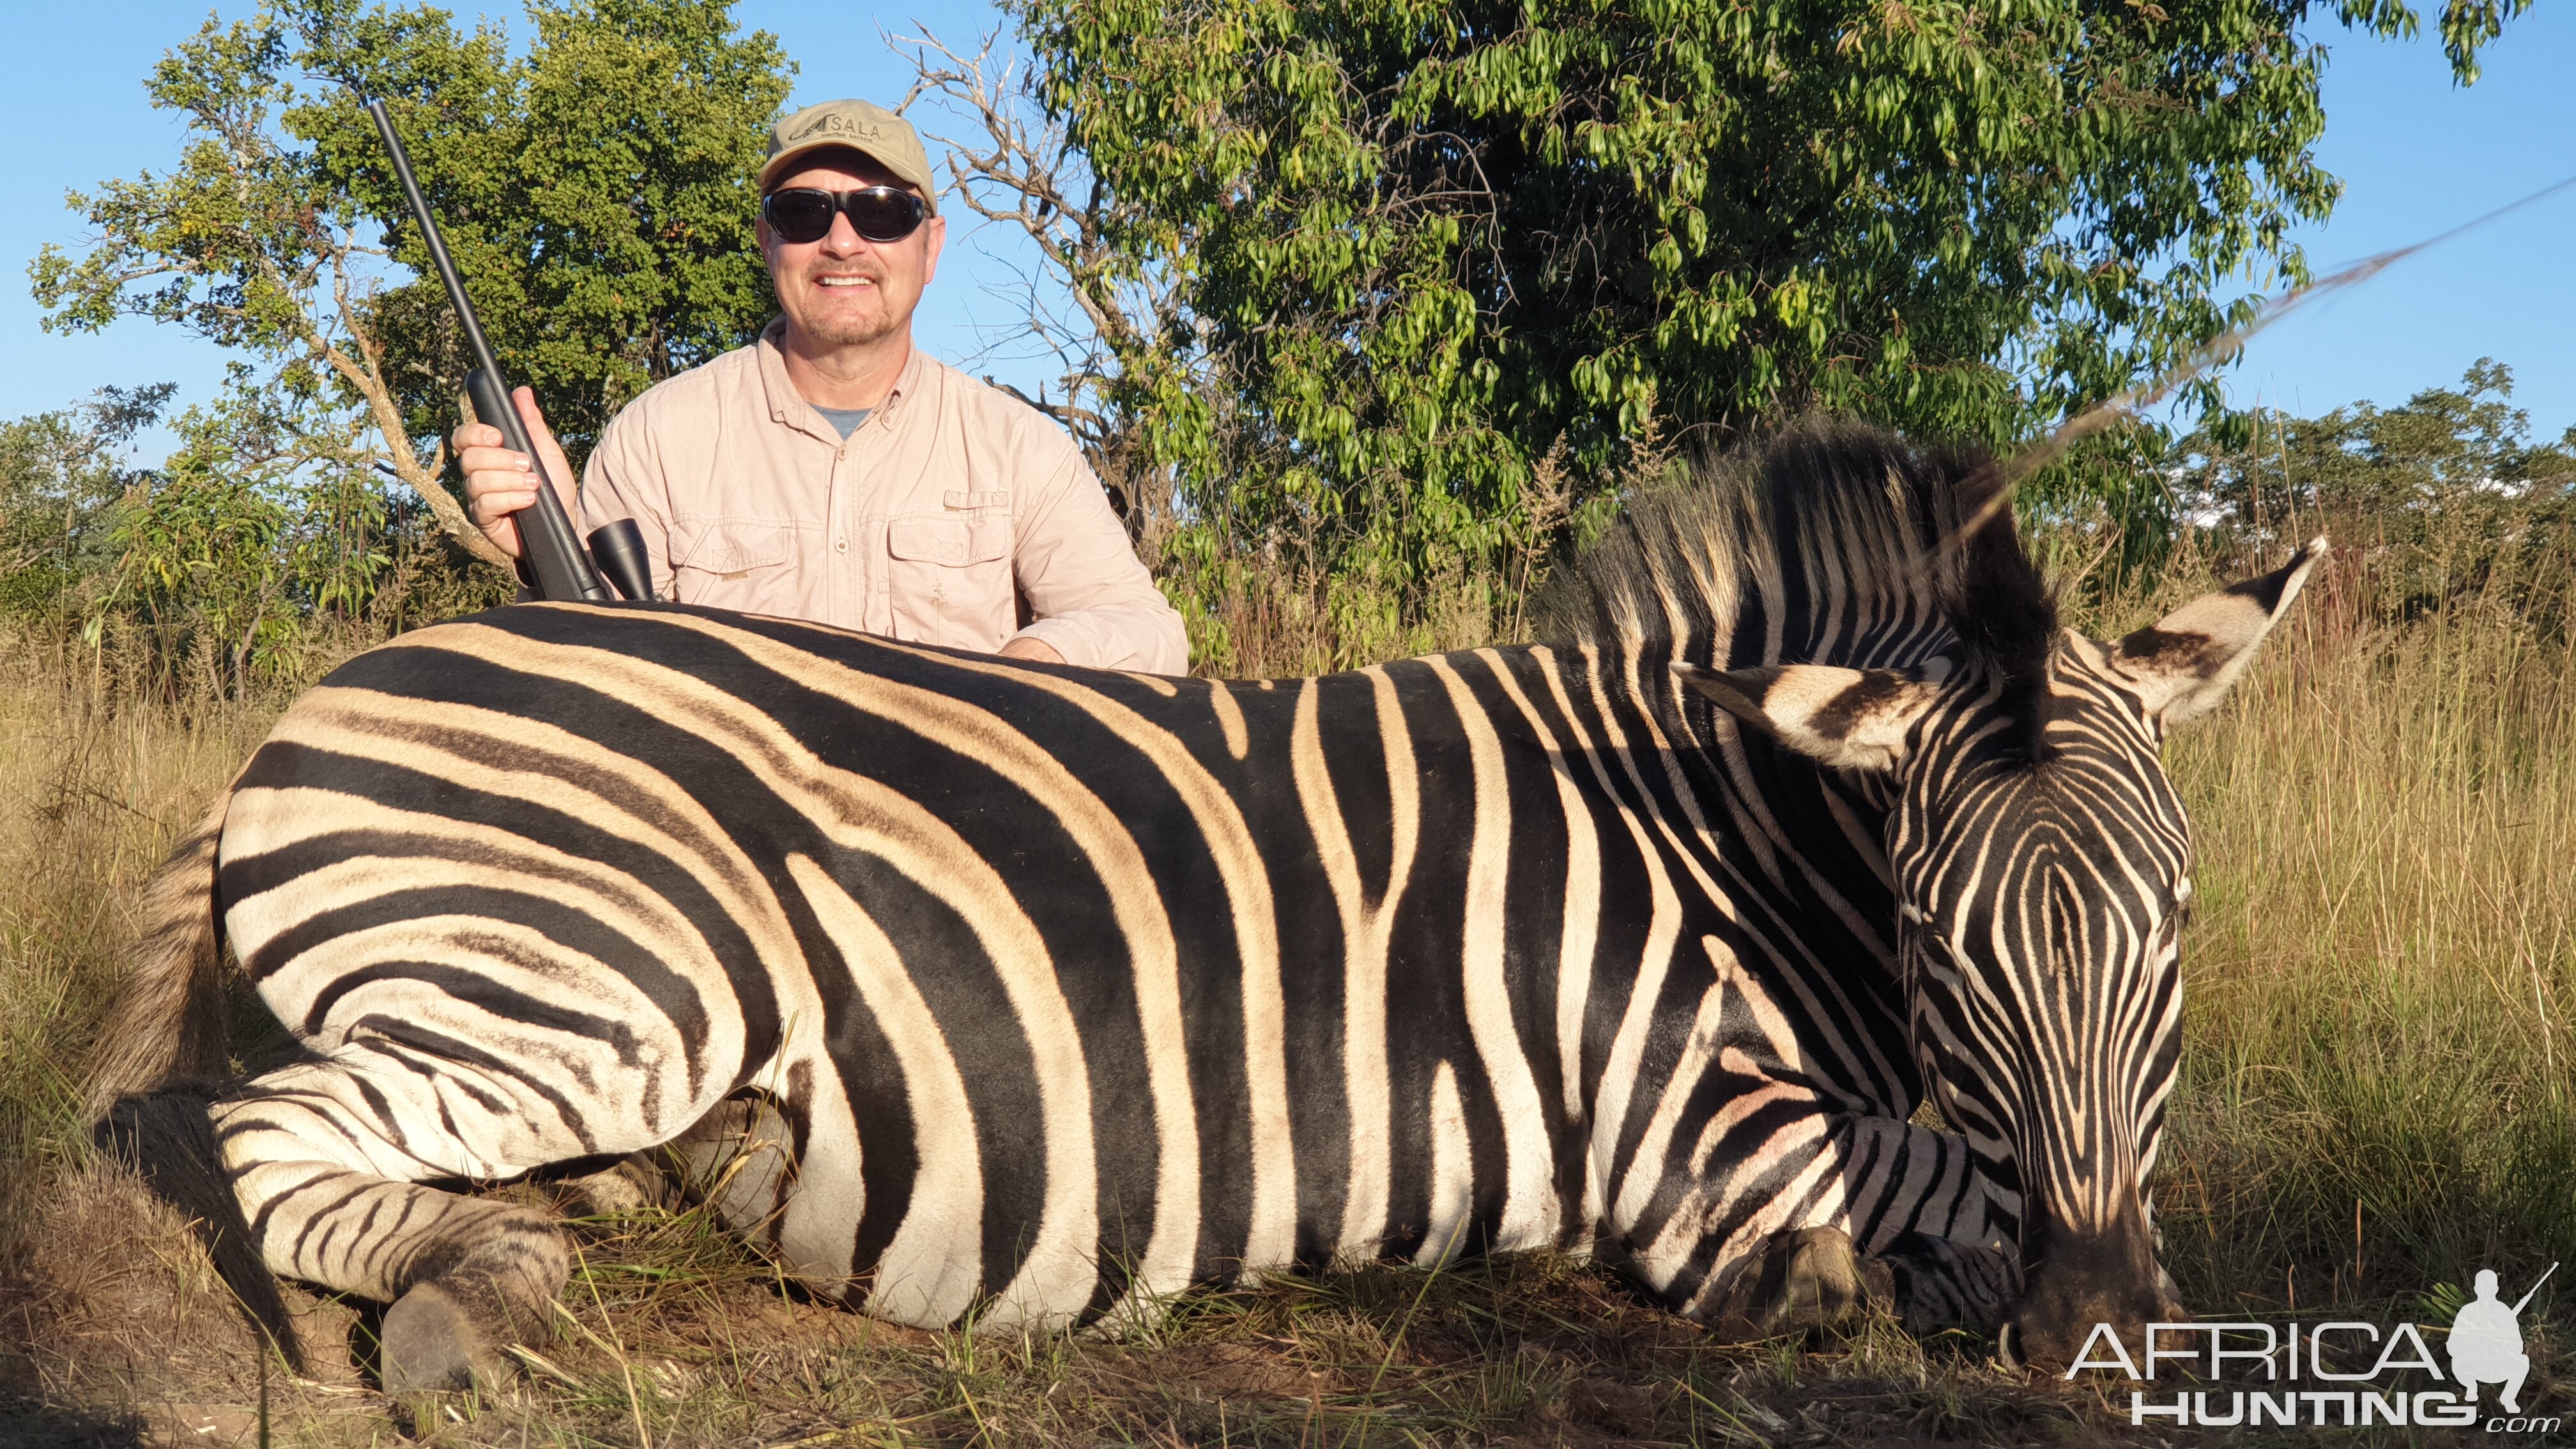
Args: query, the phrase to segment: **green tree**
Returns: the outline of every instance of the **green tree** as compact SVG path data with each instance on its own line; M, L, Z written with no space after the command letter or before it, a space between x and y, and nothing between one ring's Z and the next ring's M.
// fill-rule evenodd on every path
M121 555L115 587L87 635L96 644L111 619L140 626L151 642L150 656L164 664L193 657L203 662L233 697L246 693L255 656L271 656L297 629L286 584L289 551L281 546L290 515L262 465L268 460L245 456L220 409L191 408L177 423L184 440L159 479L120 518L115 532Z
M236 363L218 399L186 409L172 424L181 443L161 468L140 476L117 503L108 532L114 555L87 603L84 636L95 647L112 636L162 693L174 692L179 672L194 668L217 692L242 697L263 680L297 678L318 630L367 616L406 524L367 466L361 423L327 401L260 384L248 367Z
M2304 0L1955 3L1951 0L1642 0L1022 0L1038 95L1064 139L1033 216L1079 207L1055 254L1086 308L1144 291L1160 304L1102 337L1115 362L1104 391L1143 466L1170 471L1185 525L1235 548L1312 546L1337 571L1416 581L1460 556L1486 565L1581 509L1536 507L1533 468L1557 444L1597 490L1653 448L1705 446L1814 407L1862 413L1931 435L2001 442L2153 373L2248 312L2221 299L2236 274L2294 284L2307 274L2288 228L2329 211L2337 186L2308 153L2324 122L2317 87L2325 59ZM2517 0L2452 4L2441 32L2462 78ZM2342 0L2334 19L2379 34L2411 34L2418 20L2399 0ZM996 154L959 157L971 187L1024 180Z
M2576 427L2554 441L2534 441L2527 412L2512 406L2512 370L2484 357L2467 369L2459 387L2426 389L2394 409L2361 402L2308 420L2270 412L2223 414L2178 445L2182 491L2189 508L2228 545L2272 557L2321 532L2352 553L2379 607L2397 614L2421 614L2474 596L2537 623L2565 624L2553 612L2567 599L2568 570L2576 565Z
M349 194L396 238L391 255L418 279L382 295L379 312L389 344L410 369L398 378L416 430L448 427L468 360L372 125L354 103L355 94L385 96L506 372L536 390L576 460L620 407L649 386L748 341L776 308L754 233L756 175L794 70L771 34L738 35L728 0L537 0L528 7L534 31L526 56L511 60L492 28L463 40L438 10L362 11L354 0L311 0L291 12L305 45L298 63L348 85L294 118L313 141L318 179L331 192Z
M769 312L751 239L752 180L764 133L787 92L786 63L768 34L737 35L726 0L599 0L531 5L534 34L523 55L491 24L466 34L439 8L362 6L351 0L275 0L239 22L215 18L165 57L145 87L153 104L184 116L190 135L175 169L111 182L69 203L101 240L80 257L48 246L30 269L51 330L96 330L125 315L176 325L257 359L281 397L273 416L307 420L327 439L348 430L335 405L373 437L356 462L385 464L428 505L460 548L500 562L438 479L462 374L461 348L435 283L404 278L428 270L358 95L386 97L510 375L535 386L576 450L635 391L746 337Z
M166 383L128 389L104 388L87 403L0 423L0 613L20 617L76 614L85 604L82 586L112 569L115 556L113 533L117 505L145 484L147 475L124 458L135 435L158 420L176 387Z

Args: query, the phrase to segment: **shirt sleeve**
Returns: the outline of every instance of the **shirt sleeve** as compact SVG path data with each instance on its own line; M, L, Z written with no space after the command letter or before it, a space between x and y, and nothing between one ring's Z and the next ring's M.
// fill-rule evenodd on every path
M1042 640L1073 665L1171 675L1187 673L1188 649L1182 618L1156 587L1136 555L1100 481L1067 440L1066 461L1019 519L1013 554L1016 581L1036 620L1013 636Z
M675 575L671 557L669 491L651 444L652 429L640 413L641 402L629 404L610 421L585 465L579 496L579 532L584 542L593 530L626 517L637 523L648 552L655 596L667 602L675 599Z

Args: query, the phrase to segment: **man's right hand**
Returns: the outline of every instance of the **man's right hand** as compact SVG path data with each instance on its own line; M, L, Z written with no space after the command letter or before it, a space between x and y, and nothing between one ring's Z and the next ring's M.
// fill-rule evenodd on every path
M470 516L492 542L513 558L522 556L522 543L514 515L535 503L537 480L528 457L508 447L501 429L488 423L463 423L451 435L450 443L463 471ZM569 517L578 520L574 479L567 457L547 427L529 387L519 387L512 398Z

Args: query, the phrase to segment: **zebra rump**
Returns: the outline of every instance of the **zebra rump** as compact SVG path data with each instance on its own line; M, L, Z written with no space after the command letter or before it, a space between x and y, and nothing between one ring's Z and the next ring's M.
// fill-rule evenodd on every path
M2006 1325L2022 1352L2064 1353L2088 1313L2129 1326L2172 1311L2145 1198L2179 1043L2175 937L2188 889L2187 828L2154 754L2165 726L2216 702L2324 548L2109 645L2067 633L1974 462L1861 429L1815 427L1707 467L1690 487L1647 497L1541 601L1547 644L1469 650L1314 679L1210 682L1047 667L687 606L522 605L410 633L343 666L294 706L154 888L154 933L97 1079L101 1103L213 1068L199 1007L219 994L217 930L305 1056L223 1092L206 1111L238 1233L270 1271L384 1301L387 1385L437 1388L501 1369L500 1342L536 1331L567 1264L557 1229L528 1208L442 1189L652 1151L822 1298L916 1325L1067 1326L1144 1314L1176 1290L1368 1260L1546 1248L1598 1255L1659 1301L1735 1333L1786 1331L1881 1303L1917 1327Z

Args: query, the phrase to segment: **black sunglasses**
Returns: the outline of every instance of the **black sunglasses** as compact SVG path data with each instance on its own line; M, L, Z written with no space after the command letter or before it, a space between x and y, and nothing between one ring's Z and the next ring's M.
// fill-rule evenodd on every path
M903 240L919 228L928 211L921 197L893 186L879 185L844 193L808 187L783 188L762 198L762 215L782 241L797 244L817 242L830 232L835 214L847 216L857 236L875 243L890 243Z

